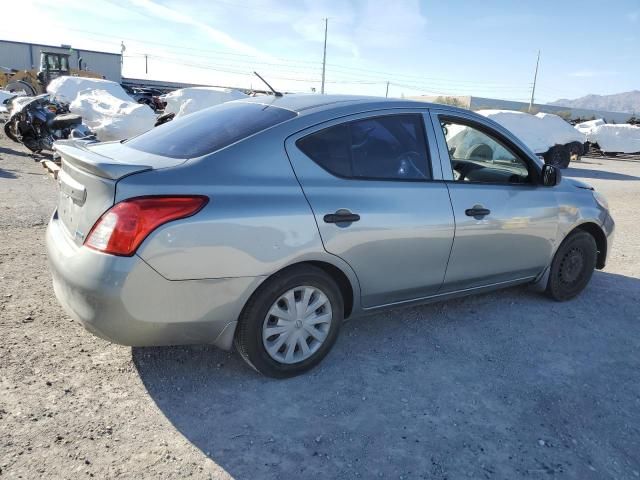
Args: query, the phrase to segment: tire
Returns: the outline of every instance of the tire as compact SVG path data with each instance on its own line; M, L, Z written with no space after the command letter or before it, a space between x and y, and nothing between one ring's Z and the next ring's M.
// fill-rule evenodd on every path
M550 297L558 301L565 301L576 297L589 283L596 265L597 257L597 247L594 237L585 231L576 231L568 236L563 242L556 253L552 262L546 292Z
M6 85L5 90L11 92L24 92L28 96L35 96L37 93L33 86L29 83L25 81L19 80L10 82Z
M317 365L329 352L336 340L344 315L343 298L335 281L324 271L311 265L300 265L285 270L275 275L262 284L246 304L240 317L235 337L235 345L237 350L248 364L258 372L270 377L279 378L288 378L304 373ZM281 313L294 312L299 305L306 306L315 302L322 302L323 298L327 301L307 315L303 315L296 320L285 320L285 315L279 317L271 313L275 311ZM283 333L276 333L267 337L268 333L264 333L266 328L275 329L288 329ZM289 309L291 296L288 300L283 297L293 291L295 306ZM329 323L306 324L322 318L329 318ZM322 336L322 341L318 340L314 335ZM291 344L295 346L290 355ZM307 289L313 290L310 297ZM308 346L304 350L302 341ZM308 334L312 328L315 334Z
M584 146L582 143L575 141L577 142L571 142L568 144L566 146L569 152L570 161L580 161L581 157L583 156L585 152Z
M12 129L15 125L15 120L11 120L13 121L9 121L4 124L4 131L5 135L13 141L17 143L21 143L19 138L13 133Z
M567 168L569 164L570 160L570 156L569 149L562 145L557 145L550 148L544 155L545 164L549 164L558 168L563 169Z
M480 144L473 147L466 157L467 159L480 160L493 160L494 154L493 149L489 146L485 144Z

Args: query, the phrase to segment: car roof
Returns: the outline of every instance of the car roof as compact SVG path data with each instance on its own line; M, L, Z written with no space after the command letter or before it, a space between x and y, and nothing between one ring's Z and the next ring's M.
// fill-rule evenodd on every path
M401 99L391 99L382 97L349 95L294 94L286 94L280 97L269 95L263 95L241 100L243 102L258 103L271 106L274 106L295 112L300 115L308 113L330 110L337 107L357 106L367 108L381 108L385 109L396 108L425 108L434 107L458 110L457 108L444 105L418 101Z

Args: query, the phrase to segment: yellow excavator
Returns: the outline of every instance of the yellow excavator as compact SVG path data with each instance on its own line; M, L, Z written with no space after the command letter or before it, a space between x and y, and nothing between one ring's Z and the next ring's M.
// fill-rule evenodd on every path
M40 58L40 66L39 70L17 70L0 67L0 88L9 92L22 93L29 95L35 95L46 93L46 88L52 79L62 76L73 76L93 78L105 78L100 74L82 69L82 59L79 60L79 69L74 69L70 68L69 59L70 55L65 53L51 52L42 51Z

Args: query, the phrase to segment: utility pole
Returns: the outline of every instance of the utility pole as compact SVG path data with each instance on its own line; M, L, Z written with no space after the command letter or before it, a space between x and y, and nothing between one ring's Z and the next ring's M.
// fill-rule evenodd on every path
M123 41L121 41L121 69L123 65L124 54L126 50L126 47Z
M535 91L537 79L538 70L540 57L540 49L538 52L535 70L534 77L533 85L532 87L531 98L529 106L529 112L530 114L533 108L533 107Z
M148 56L149 55L145 54L145 74L148 74Z
M324 45L323 60L322 73L321 94L325 94L325 83L326 61L326 56L327 38L328 22L328 18L325 18L325 26Z
M387 81L386 84L386 90L385 97L388 98L389 86L389 81Z

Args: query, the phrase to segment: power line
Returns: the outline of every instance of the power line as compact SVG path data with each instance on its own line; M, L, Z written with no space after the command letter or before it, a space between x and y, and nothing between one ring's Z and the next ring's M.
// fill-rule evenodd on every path
M482 82L467 80L455 80L443 77L430 77L417 74L405 74L391 73L387 71L382 71L359 67L344 66L333 64L328 64L328 66L342 70L352 70L358 72L365 72L377 74L383 76L380 78L385 78L390 76L397 77L401 77L409 79L427 80L436 82L457 83L471 84L475 85L484 84L487 86L498 88L512 87L517 85L487 82Z
M313 78L318 70L312 69L307 69L303 67L297 68L287 65L280 65L267 62L261 63L249 62L245 60L221 59L221 61L191 62L182 58L159 55L148 55L152 58L202 69L206 69L223 72L247 75L251 68L257 68L266 65L275 66L276 68L267 68L267 72L275 72L269 77L290 80L298 82L304 82L319 83ZM493 88L502 90L509 89L524 93L525 87L494 87L481 84L458 84L454 81L449 81L444 85L440 85L435 82L414 81L423 77L418 77L412 81L404 80L404 84L410 83L418 90L442 92L446 90L451 94L459 94L467 92L491 91ZM331 81L325 78L325 83L338 84L384 84L388 81L403 82L402 78L392 75L377 78L365 75L357 75L353 73L346 74L338 71ZM145 53L139 53L139 57L144 57ZM207 57L214 59L216 57Z
M389 79L428 83L436 88L452 87L461 90L509 90L522 90L526 88L521 85L506 85L483 83L461 80L453 80L441 78L425 77L418 75L406 75L386 73L382 75L364 75L360 73L341 71L333 67L333 78L341 81L366 80L372 83L384 83ZM207 65L230 67L238 69L246 68L248 70L259 67L276 67L277 72L284 70L289 74L295 75L300 73L310 75L321 74L321 67L281 64L261 61L259 62L242 59L221 58L209 55L192 55L195 57L208 59ZM155 55L155 57L173 61L183 61L185 56L175 56ZM143 52L133 52L143 56ZM366 68L357 70L368 71Z
M248 70L267 65L280 70L280 74L271 76L271 78L316 84L319 82L311 78L294 78L298 75L315 76L314 71L319 73L320 67L324 66L324 83L339 84L386 84L387 80L391 84L403 86L419 91L439 92L443 95L459 94L468 91L472 93L510 90L520 92L527 87L497 83L423 76L418 74L407 74L393 73L367 68L326 63L326 58L323 66L321 62L289 58L271 57L275 61L264 61L260 56L239 53L184 46L85 31L80 29L69 29L86 34L135 42L144 45L155 45L179 51L179 58L159 55L149 55L149 57L167 60L171 62L202 69L242 75L251 75ZM225 62L224 64L207 62L192 63L188 61L184 61L184 57L201 58ZM333 71L333 80L326 80L327 68Z
M197 63L186 60L173 57L167 57L159 55L147 55L151 58L159 60L163 60L170 63L206 69L222 71L229 73L239 73L252 75L250 72L250 67L226 63L210 62L197 62ZM275 71L287 75L294 75L307 74L311 77L315 76L316 72L300 72L296 71L294 72L286 70L268 69L268 71ZM251 68L260 68L262 64L256 63L251 66ZM314 79L308 81L312 81L317 84L319 81ZM143 57L140 54L139 57Z
M448 79L443 77L427 77L415 74L400 74L365 68L333 64L327 63L327 67L331 67L331 70L346 71L343 77L347 77L349 71L376 74L366 77L370 79L375 78L384 81L390 77L413 81L428 81L434 83L444 83L448 85L471 85L475 88L502 90L507 88L516 89L522 88L514 85L495 83ZM282 66L276 63L263 61L257 63L248 59L258 59L262 57L239 53L175 45L145 40L140 40L129 37L122 37L105 34L100 34L79 29L69 29L91 35L128 40L145 45L155 45L165 47L172 50L184 50L236 57L239 59L224 59L225 61L250 64L252 68L258 65ZM295 65L282 65L294 69L305 69L300 64L309 64L311 69L314 64L319 70L321 63L314 61L274 57L274 59L287 63L291 63ZM181 56L204 58L211 58L211 55L179 52ZM358 75L359 79L363 75Z
M460 87L454 87L456 90L448 89L444 90L441 86L424 83L403 83L394 79L388 80L368 80L361 78L352 80L337 78L333 80L325 80L325 84L360 85L386 85L387 82L392 85L408 88L412 90L440 95L450 95L461 94L464 89ZM232 64L202 62L194 63L184 60L156 55L148 55L149 58L168 61L175 64L187 66L199 69L243 76L251 76L251 73L245 69ZM280 73L269 74L270 78L289 81L312 84L321 83L313 77L312 71L310 77L302 78L298 76L300 72L278 72ZM475 87L475 93L482 90L482 88ZM138 58L144 58L144 54L139 54ZM464 88L470 90L473 88L468 86ZM134 57L128 54L127 58Z
M270 66L295 70L313 71L316 73L320 73L320 66L316 67L309 66L282 64L269 62L245 60L243 59L233 59L217 57L209 55L178 55L174 56L170 53L166 55L155 55L159 58L183 60L185 58L202 58L215 61L218 60L235 64L239 67L245 67L249 69L253 68L256 66ZM145 55L141 52L131 52L140 55Z
M192 67L199 69L239 75L252 77L254 75L245 70L234 69L233 66L217 65L214 64L194 63L187 62L171 59L171 63ZM306 78L308 79L279 76L274 75L270 78L300 82L313 83L320 83L317 79ZM149 55L149 58L164 59L168 59L165 57L157 56L153 55Z
M156 45L175 50L185 50L205 52L232 56L254 58L263 58L257 55L244 54L240 53L200 48L182 45L178 45L152 41L148 40L142 40L130 37L126 37L106 34L87 31L79 29L69 28L68 30L74 31L90 35L121 40L125 40L147 45ZM319 64L319 62L291 58L277 57L270 56L271 58L283 61L283 62L302 63L306 63Z

